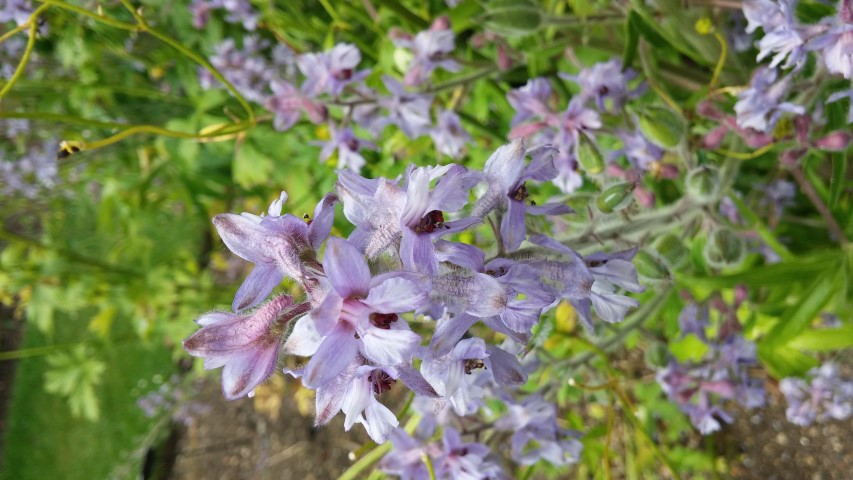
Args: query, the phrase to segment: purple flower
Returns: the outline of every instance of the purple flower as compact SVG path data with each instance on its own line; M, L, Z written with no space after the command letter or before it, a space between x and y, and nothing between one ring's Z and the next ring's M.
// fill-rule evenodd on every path
M406 92L403 86L390 76L383 76L383 82L391 95L387 97L380 97L378 104L387 110L387 117L380 122L381 127L391 124L396 125L408 138L415 138L428 133L432 124L430 113L432 97L427 95Z
M630 132L621 131L616 135L622 140L623 146L621 151L632 166L641 171L646 171L655 163L659 161L663 158L664 150L646 138L640 131Z
M4 3L0 9L0 24L13 21L19 26L24 25L29 19L33 11L31 3L29 0L5 0Z
M560 203L550 203L539 206L526 203L529 196L525 181L548 181L554 179L558 173L554 165L554 157L557 152L553 147L546 146L530 150L525 149L523 140L519 139L501 147L492 154L485 165L484 171L488 185L488 191L479 199L473 215L483 217L496 208L502 213L500 232L504 248L510 251L516 250L526 237L526 214L540 215L547 214L551 215L573 213L572 208ZM532 161L525 166L525 158L529 154Z
M547 79L543 78L532 78L524 86L510 91L507 95L507 100L516 112L510 125L515 126L532 118L544 118L552 114L551 110L548 106L548 101L552 93L551 87Z
M302 91L311 96L315 96L325 93L335 96L339 95L347 85L360 81L366 77L369 70L355 71L361 60L360 52L356 47L350 44L338 44L331 50L321 53L311 53L300 55L297 61L297 66L306 78L302 86Z
M214 217L213 222L222 240L231 251L240 257L256 265L236 294L232 306L236 313L258 304L286 277L305 283L309 277L316 277L319 265L316 260L316 250L321 246L331 229L337 197L332 194L327 194L316 207L313 218L309 222L290 214L280 215L281 207L287 196L283 192L281 198L270 205L269 216L261 217L250 214L237 215L231 214L221 214Z
M746 29L746 33L752 33L759 27L763 28L765 32L774 30L786 23L786 14L782 11L781 2L775 2L771 0L744 0L742 7L744 15L748 23ZM789 8L786 4L786 8Z
M531 465L543 459L556 466L562 466L579 462L583 447L582 443L578 439L580 433L561 429L556 424L556 409L552 404L545 402L539 395L533 395L526 398L521 403L509 403L507 411L504 415L495 421L495 430L513 432L510 440L513 460L523 465Z
M787 112L799 115L805 113L805 109L801 106L781 101L787 96L791 81L789 76L777 81L778 74L776 70L767 68L760 68L755 72L750 87L738 94L738 100L735 106L735 111L737 115L737 125L741 128L750 128L759 132L770 133L774 128L782 113Z
M385 455L379 465L380 470L385 473L399 476L401 480L429 480L430 476L424 461L424 456L438 456L441 452L409 436L403 429L397 428L390 432L389 438L394 448Z
M606 110L605 103L606 99L611 99L610 111L615 113L622 109L627 101L637 94L639 90L630 91L627 83L636 76L636 72L630 69L623 71L620 60L614 59L607 62L601 62L581 71L577 76L571 75L562 75L578 84L581 88L580 98L584 100L594 99L599 110Z
M320 155L321 161L327 161L337 149L338 159L338 168L341 169L345 168L357 172L367 163L359 152L361 149L365 149L377 150L377 146L373 143L356 137L352 129L348 127L340 128L330 125L331 139L325 142L311 142L323 145Z
M273 124L276 130L285 131L292 127L299 119L304 109L310 121L316 124L324 122L328 116L328 111L324 105L313 101L291 84L282 80L275 80L270 83L273 94L264 101L264 106L276 115Z
M431 29L419 33L412 39L407 35L392 39L396 46L412 50L413 57L409 65L409 69L405 76L404 83L408 86L417 86L427 80L432 72L438 67L448 71L455 72L461 68L457 62L448 57L455 48L455 36L448 22L436 22Z
M400 319L398 314L420 308L426 301L430 286L429 278L411 272L393 272L371 277L367 263L360 252L352 245L343 239L332 237L327 241L323 267L331 287L322 303L311 312L318 332L325 337L306 367L303 382L308 388L315 388L324 384L342 372L359 353L367 359L379 366L393 366L409 362L420 340L418 335L410 331L405 320Z
M447 110L439 109L437 117L437 126L429 131L438 152L457 160L461 156L466 144L471 141L470 135L462 127L459 116L451 110Z
M206 370L223 366L223 391L226 398L233 400L248 394L257 386L272 374L277 364L281 341L287 325L293 318L305 314L310 308L309 303L293 304L292 298L282 294L249 314L242 315L225 312L213 312L202 316L196 321L203 327L183 342L184 349L193 356L204 357Z
M839 366L832 362L828 362L818 368L809 370L807 380L791 377L780 380L779 386L786 399L788 405L786 412L788 420L798 425L805 426L816 422L825 422L831 419L842 420L850 417L853 412L853 382L842 380L839 376Z
M789 68L793 66L800 67L805 59L805 43L808 38L809 33L796 24L793 16L795 5L793 0L784 0L779 3L779 14L781 14L781 22L777 23L780 19L775 13L771 14L768 10L768 23L764 25L765 35L759 42L759 53L756 60L760 61L770 55L775 54L770 64L770 68L774 68L787 58L782 68ZM771 23L775 26L770 28Z
M491 478L502 478L503 473L499 464L488 458L490 451L488 447L479 443L463 443L459 434L455 429L445 427L443 439L443 454L435 461L436 478L447 478L453 480L483 480Z
M269 65L262 51L270 46L268 42L254 35L243 38L243 49L237 49L233 39L227 39L215 47L215 54L210 58L210 62L247 100L262 103L267 97L267 87L276 71L273 67ZM203 88L211 88L219 82L205 69L200 69L199 74L201 83Z
M407 170L405 190L387 180L371 181L342 172L336 187L343 200L345 216L357 227L349 239L372 259L399 241L399 255L405 269L436 275L439 263L435 257L433 242L442 236L464 230L481 221L473 217L446 222L443 214L460 210L467 203L468 191L477 183L478 175L458 165L446 165L439 167L411 167ZM435 188L430 189L430 183L436 180Z
M839 3L838 16L828 22L831 26L826 33L814 39L809 45L810 50L820 51L825 64L831 73L840 74L846 79L853 79L853 8L850 0L841 0Z

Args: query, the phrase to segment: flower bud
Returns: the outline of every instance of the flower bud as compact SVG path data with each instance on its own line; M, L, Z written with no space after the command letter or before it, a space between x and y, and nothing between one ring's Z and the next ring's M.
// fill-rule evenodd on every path
M689 172L685 182L686 189L689 195L701 204L705 204L709 203L715 199L718 193L720 179L718 170L714 166L704 165Z
M485 27L498 34L506 37L523 36L529 35L539 30L544 23L545 17L544 12L539 4L529 0L492 0L486 5L485 22Z
M736 234L728 228L720 228L711 232L708 237L707 242L703 250L703 255L708 265L715 268L719 268L736 265L743 259L744 253L744 245L742 239Z
M656 280L664 280L669 278L669 272L662 262L657 259L646 251L638 251L633 261L638 273L647 279Z
M685 131L684 125L681 119L676 113L669 109L662 107L649 107L639 113L638 117L638 121L640 129L646 137L654 143L664 148L672 148L678 145L681 141Z
M815 146L823 150L836 151L843 151L847 149L853 139L850 133L843 131L835 131L822 138L815 141Z
M586 173L594 175L600 173L603 169L605 164L603 156L593 141L585 134L581 132L579 135L576 153L578 162L582 167Z
M673 234L667 234L658 238L654 243L652 247L656 253L670 269L676 269L680 268L685 264L688 257L688 251L679 237Z
M596 199L596 205L601 212L606 213L612 213L613 211L620 210L630 203L635 184L626 182L613 185L605 189Z

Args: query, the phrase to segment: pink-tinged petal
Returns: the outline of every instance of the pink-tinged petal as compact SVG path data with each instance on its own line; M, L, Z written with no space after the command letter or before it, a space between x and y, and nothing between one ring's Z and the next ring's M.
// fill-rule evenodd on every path
M437 259L442 262L449 262L462 267L478 272L482 272L484 267L485 253L480 249L472 245L463 243L438 240L435 244L435 251Z
M405 385L417 395L433 398L439 398L438 394L422 375L409 364L403 364L397 366L398 379L402 381Z
M516 250L524 240L526 236L526 222L525 213L527 206L522 202L510 200L507 213L502 220L500 228L504 246L507 250L512 251Z
M489 356L484 360L492 374L496 382L501 385L521 385L526 382L527 376L515 355L510 354L495 346L490 345L486 347Z
M450 352L472 326L477 322L478 318L471 315L463 314L462 315L448 316L439 319L437 325L430 343L430 347L436 356L443 356Z
M355 374L357 368L363 364L363 358L357 356L343 372L317 389L315 399L315 427L324 425L330 421L341 409L346 391ZM294 376L299 377L299 371Z
M254 221L240 215L227 213L216 215L213 219L213 223L223 241L232 252L245 260L255 263L266 263L271 264L275 261L271 254L267 238L272 235L270 231Z
M419 234L408 228L404 228L400 248L400 256L404 269L424 273L431 276L437 274L438 266L434 251L434 245L430 234Z
M701 390L717 394L728 399L734 398L736 394L736 387L731 381L725 380L713 381L701 382L700 388Z
M233 400L245 396L258 385L269 377L274 371L278 361L279 344L277 343L263 350L248 352L244 354L232 357L223 370L223 392L226 399Z
M296 322L290 334L284 344L284 353L304 357L312 356L317 350L322 342L323 338L316 329L314 320L311 315L305 315Z
M274 288L282 282L283 276L275 265L257 263L238 290L232 303L232 310L239 313L260 303L271 293Z
M500 147L489 157L484 168L484 171L488 178L499 181L505 191L509 190L516 183L525 167L525 148L524 141L519 138L510 143Z
M420 336L408 330L396 329L383 329L371 327L360 330L361 342L361 352L366 358L379 365L391 366L410 362L414 351L420 343Z
M311 246L317 251L330 233L334 219L334 206L338 201L338 197L333 194L327 194L316 207L314 211L314 215L308 228L308 235Z
M330 291L319 306L311 312L311 316L314 320L317 331L322 335L328 335L339 322L343 302L343 298L334 291Z
M361 301L375 311L381 313L397 313L415 310L423 305L428 299L428 294L431 288L429 278L423 275L411 274L398 275L384 277L382 282L372 287L367 298Z
M540 122L535 122L524 124L519 125L513 128L508 134L508 138L513 139L522 139L531 136L546 127L547 127L548 123L543 121L538 121Z
M366 419L363 423L368 434L375 443L380 444L385 442L390 434L399 424L399 422L394 414L386 407L377 401L373 401L365 411L365 415Z
M573 209L567 205L559 203L547 203L540 206L527 206L527 213L533 215L557 215L575 213Z
M356 248L345 240L337 237L333 237L328 240L323 261L324 270L330 282L341 297L346 298L357 296L365 296L368 292L371 275L367 264L363 256Z
M227 312L214 311L203 315L194 321L200 325L205 326L225 323L234 321L242 318L241 316Z
M355 336L355 332L349 324L341 322L336 327L323 341L307 365L303 379L303 384L308 388L317 388L327 383L343 372L356 356L358 351L359 343Z

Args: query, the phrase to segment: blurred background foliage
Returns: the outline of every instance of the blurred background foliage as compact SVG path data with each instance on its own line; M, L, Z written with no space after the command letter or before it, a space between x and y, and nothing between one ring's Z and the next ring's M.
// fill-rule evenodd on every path
M19 345L0 353L0 360L18 362L7 414L3 479L52 478L101 478L139 471L146 449L164 429L137 407L137 400L189 366L179 342L197 328L190 320L213 308L227 309L246 267L229 254L213 231L209 218L220 212L262 212L280 189L291 195L284 211L309 213L322 194L334 188L336 159L318 163L320 148L311 142L330 138L328 128L303 121L284 134L272 129L271 116L256 105L246 107L224 89L202 89L195 55L208 59L223 38L242 44L249 33L216 11L204 29L194 29L188 4L169 0L134 0L132 11L118 1L47 1L33 5L44 6L30 64L1 102L0 131L12 120L28 119L31 128L1 147L9 160L45 147L57 151L61 140L95 145L58 161L58 181L32 196L4 195L0 200L0 301L6 309L5 329L25 332ZM590 181L568 201L580 213L568 221L569 242L587 251L601 241L611 245L638 244L653 257L641 276L650 289L639 297L642 307L621 326L607 326L599 343L589 345L566 304L545 316L533 341L559 363L542 370L526 387L534 392L550 387L570 426L586 430L584 461L579 477L596 475L609 447L615 404L635 433L624 438L634 472L675 470L685 476L720 471L715 457L697 443L685 414L664 398L657 383L635 378L641 368L623 369L629 359L659 367L668 353L683 361L702 357L702 346L680 336L677 320L687 294L698 301L718 299L732 305L736 288L745 286L750 298L736 312L746 337L757 342L760 362L775 379L802 374L853 343L850 276L853 251L826 235L827 225L808 197L799 192L782 218L775 218L757 186L783 176L776 148L754 154L735 139L726 148L742 157L708 150L700 160L724 173L716 201L729 196L746 222L731 226L702 202L686 201L684 181L655 180L646 184L658 200L656 207L619 226L588 208L605 185ZM406 59L387 34L393 26L412 33L426 29L434 18L447 14L457 38L455 56L465 65L462 73L436 72L433 88L438 106L456 110L474 139L460 163L480 168L493 150L504 142L513 113L505 94L539 75L553 80L561 106L577 91L556 75L616 57L641 72L651 88L640 103L661 105L661 94L670 100L686 125L689 149L711 128L692 111L713 88L748 84L755 54L723 54L719 40L693 27L703 18L724 34L732 27L727 11L704 5L683 9L683 1L621 2L606 0L538 1L548 18L531 28L521 19L487 15L489 2L465 0L452 8L442 1L387 0L296 2L251 0L261 19L255 34L300 53L325 50L342 41L357 45L372 72L365 83L379 88L383 73L400 77ZM849 238L853 231L847 152L824 154L811 151L803 163L804 174ZM413 141L394 128L385 131L375 152L366 151L365 177L397 176L410 164L427 165L441 158L427 136ZM703 252L708 242L708 222L762 239L784 261L771 264L754 248L730 266L709 265ZM505 35L514 57L509 69L495 69L496 45L477 46L470 40L484 29ZM842 102L827 105L824 133L846 127ZM590 374L620 388L585 391L566 380L584 381ZM831 13L819 2L803 2L797 15L817 19ZM826 312L842 321L833 328L814 328ZM680 165L683 151L669 151L666 161ZM182 134L154 134L142 126L153 126ZM157 34L137 28L137 13ZM560 472L541 466L542 475L557 479ZM541 196L558 194L556 188L543 186ZM625 356L625 350L644 352L639 359ZM643 225L643 218L655 218L653 230ZM334 232L348 233L343 222Z

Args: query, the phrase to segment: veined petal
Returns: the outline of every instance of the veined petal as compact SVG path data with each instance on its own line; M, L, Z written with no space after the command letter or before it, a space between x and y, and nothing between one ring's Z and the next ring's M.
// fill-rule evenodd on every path
M304 357L312 356L317 350L323 339L315 327L315 321L310 314L302 317L295 324L290 334L284 344L284 353Z
M200 325L205 326L225 323L234 321L240 319L241 316L227 312L214 311L203 315L194 321Z
M484 267L485 253L480 249L473 245L457 242L438 240L435 244L435 248L436 258L442 262L449 262L462 267L478 272L482 272Z
M440 356L445 355L451 351L469 329L477 322L478 318L467 314L452 316L446 316L439 319L437 325L430 343L430 347L436 356Z
M430 177L428 171L422 167L412 169L408 177L406 187L406 202L401 215L400 220L401 225L412 227L416 225L427 212L430 204Z
M338 197L333 194L327 194L315 208L314 215L308 228L308 235L311 246L317 251L330 233L334 219L334 206L338 201Z
M363 423L368 434L374 442L381 444L385 442L392 430L398 426L399 422L394 414L384 405L374 400L365 410L365 419Z
M467 203L470 190L479 182L479 173L470 171L459 165L454 164L438 182L430 195L430 204L426 211L438 210L449 212L455 212L461 209Z
M420 342L420 337L415 333L409 330L397 329L379 329L371 326L360 330L361 342L361 352L365 357L379 365L392 366L410 362L413 352Z
M504 246L507 250L512 251L516 250L524 240L526 236L525 212L527 207L523 202L513 200L509 200L508 210L501 223L501 234Z
M524 371L516 356L508 353L496 346L489 345L485 347L489 355L484 360L492 374L496 382L501 385L521 385L526 382L527 376Z
M357 370L363 363L364 359L357 356L353 360L340 374L323 385L316 390L315 403L315 409L316 413L314 427L324 425L330 421L341 409L345 394L348 387ZM298 378L298 372L292 373Z
M411 390L417 395L433 398L438 398L439 396L432 386L428 383L421 373L416 370L409 364L401 364L396 367L399 379Z
M370 403L375 402L369 381L366 378L369 373L365 372L353 377L346 391L341 407L342 412L345 414L345 421L344 426L346 431L349 431L353 424L360 419L362 412L368 407Z
M329 291L324 299L316 309L312 311L311 316L314 320L317 331L322 335L327 335L339 322L341 311L343 304L343 298L334 291Z
M482 223L482 219L478 217L468 217L443 223L443 228L437 230L430 235L433 237L438 237L463 231L476 224Z
M345 240L337 237L333 237L328 240L323 261L323 266L328 279L340 296L344 298L367 295L371 276L368 266L362 254L352 245Z
M406 270L420 272L432 276L437 274L438 268L437 260L435 256L434 246L431 234L420 234L415 232L409 228L403 228L403 233L400 248L400 256L403 266Z
M238 290L232 303L232 309L236 312L240 312L252 307L262 302L283 279L283 275L276 266L262 263L258 263L246 278L241 286Z
M223 392L226 399L233 400L244 396L269 377L275 369L278 359L279 344L275 343L268 348L258 351L252 351L233 357L225 366L223 370Z
M235 214L226 213L217 215L213 219L213 223L223 241L232 252L245 260L255 263L264 263L271 264L275 261L266 239L274 234L251 219Z
M524 170L518 180L520 182L531 180L543 182L552 180L558 175L558 171L554 164L554 157L559 151L551 145L544 145L530 150L526 153L531 156L531 161Z
M626 296L603 291L597 291L593 289L591 296L592 303L598 316L603 320L610 323L617 323L622 321L630 308L639 306L639 302L635 299Z
M372 286L368 297L361 302L370 307L375 311L381 313L397 313L415 310L421 306L427 301L430 288L429 278L421 275L399 272L390 273L379 283Z
M485 174L491 179L496 179L500 181L503 187L505 193L517 182L525 166L525 147L523 139L519 138L506 145L501 146L489 157L484 168Z
M344 371L356 355L358 351L359 342L355 337L355 332L351 326L344 322L340 322L335 328L323 341L312 358L307 364L303 378L303 384L308 388L316 388L325 384Z

